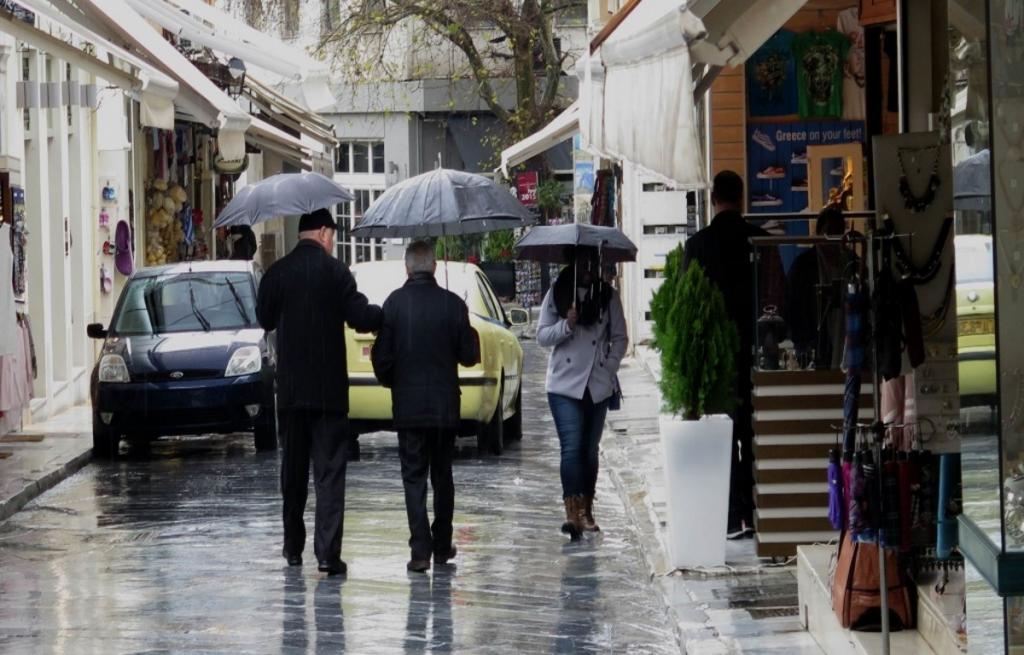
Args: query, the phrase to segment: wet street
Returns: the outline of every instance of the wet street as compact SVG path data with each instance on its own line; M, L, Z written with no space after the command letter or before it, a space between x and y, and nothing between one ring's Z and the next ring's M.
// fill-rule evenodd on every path
M456 496L455 539L460 553L452 566L440 567L425 575L405 572L409 555L396 440L392 433L362 436L362 460L349 465L343 558L350 564L346 580L318 574L312 550L312 489L306 519L310 536L303 568L287 568L282 558L277 454L256 455L249 435L158 442L149 452L130 451L114 462L95 462L42 496L0 526L0 653L246 652L321 653L469 652L476 653L678 653L665 609L648 578L623 507L605 472L601 475L596 513L604 533L575 545L558 532L562 516L557 441L543 391L544 358L533 342L527 342L524 442L512 445L501 458L479 456L471 439L461 440L455 468Z

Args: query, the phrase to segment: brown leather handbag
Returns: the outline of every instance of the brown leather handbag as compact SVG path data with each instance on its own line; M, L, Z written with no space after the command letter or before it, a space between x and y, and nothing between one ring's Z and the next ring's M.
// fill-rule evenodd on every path
M853 542L848 533L843 532L837 554L833 557L832 584L831 592L833 608L844 628L867 631L876 631L880 629L881 619L881 596L879 588L879 559L877 544ZM886 567L889 592L888 598L891 630L911 629L914 625L914 614L911 595L898 560L898 554L893 550L886 550Z

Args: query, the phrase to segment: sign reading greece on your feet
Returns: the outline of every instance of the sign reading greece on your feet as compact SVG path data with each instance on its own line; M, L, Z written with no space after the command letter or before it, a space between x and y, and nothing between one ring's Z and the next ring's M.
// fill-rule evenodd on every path
M806 155L808 146L864 142L865 129L863 121L807 121L782 123L748 123L746 148L748 165L747 176L748 205L750 213L802 212L808 207L808 171ZM828 186L837 186L843 181L842 159L836 158L824 183Z

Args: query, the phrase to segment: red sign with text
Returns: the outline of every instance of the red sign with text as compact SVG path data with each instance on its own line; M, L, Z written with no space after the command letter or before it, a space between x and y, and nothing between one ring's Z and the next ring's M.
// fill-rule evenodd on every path
M528 206L535 206L537 202L538 171L519 172L516 177L517 189L517 195L520 202Z

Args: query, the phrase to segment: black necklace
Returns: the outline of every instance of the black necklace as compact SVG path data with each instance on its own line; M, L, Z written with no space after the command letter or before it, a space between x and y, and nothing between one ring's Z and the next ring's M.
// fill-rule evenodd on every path
M946 245L953 223L952 218L947 217L943 222L938 238L932 247L926 263L922 267L915 266L903 247L901 240L897 236L892 239L894 253L897 266L903 276L911 281L916 285L921 285L930 282L938 273L942 265L942 254ZM885 227L891 234L895 234L895 229L891 218L885 218Z
M932 167L927 188L922 196L917 196L912 192L907 174L903 156L905 149L897 149L897 157L901 174L899 182L899 190L905 201L905 207L915 213L923 212L931 205L935 198L938 189L941 185L941 180L938 174L939 156L939 149L936 145L922 149L918 152L933 151Z

